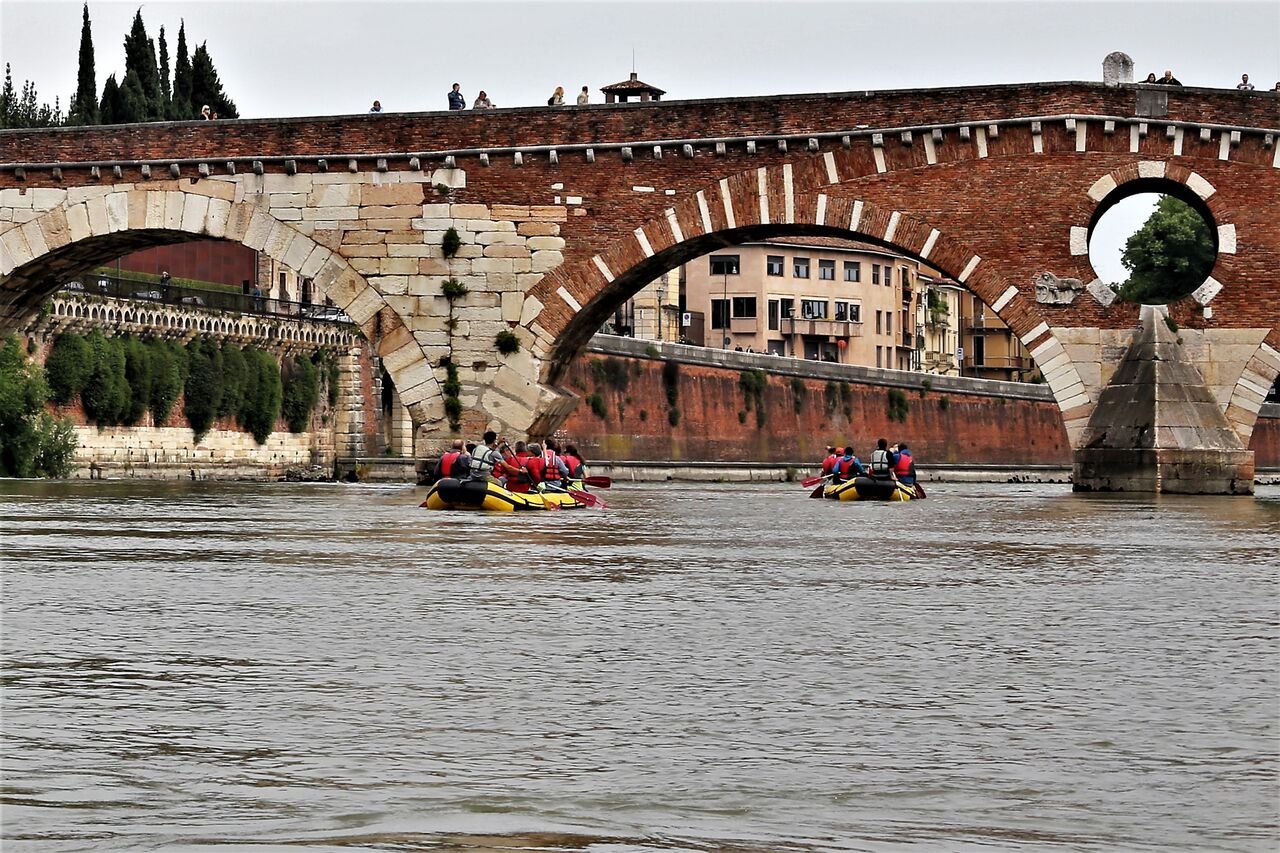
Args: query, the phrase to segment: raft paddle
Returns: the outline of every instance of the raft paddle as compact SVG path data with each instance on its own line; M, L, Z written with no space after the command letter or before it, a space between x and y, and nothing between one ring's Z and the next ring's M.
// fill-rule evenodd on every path
M802 487L807 488L811 487L826 479L830 478L832 474L824 474L807 478L801 481Z
M612 484L611 478L607 476L588 476L581 479L583 483L588 486L605 489L610 488Z

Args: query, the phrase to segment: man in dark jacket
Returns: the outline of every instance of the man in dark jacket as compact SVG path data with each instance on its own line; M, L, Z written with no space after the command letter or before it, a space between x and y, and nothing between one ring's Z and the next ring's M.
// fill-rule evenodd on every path
M449 110L461 110L465 109L465 98L460 91L460 83L454 83L452 89L448 94L448 106Z

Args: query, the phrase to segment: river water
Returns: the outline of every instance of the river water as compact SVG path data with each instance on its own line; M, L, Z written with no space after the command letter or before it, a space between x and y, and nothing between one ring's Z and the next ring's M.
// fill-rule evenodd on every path
M1280 842L1280 488L1262 488L1257 499L1078 496L1057 485L930 485L930 500L905 504L839 504L809 500L799 485L623 485L604 493L609 510L496 516L418 510L424 491L409 486L0 482L3 774L0 840L7 851L228 849L357 850L823 851L828 850L1273 850Z

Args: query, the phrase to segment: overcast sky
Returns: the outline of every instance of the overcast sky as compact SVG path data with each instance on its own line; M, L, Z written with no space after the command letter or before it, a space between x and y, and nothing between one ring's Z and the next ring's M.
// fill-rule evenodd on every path
M445 93L456 80L469 101L483 88L498 106L541 105L558 84L571 94L588 84L595 102L603 100L598 87L628 78L633 54L640 79L667 90L669 99L1039 81L1100 80L1102 57L1119 49L1134 58L1139 77L1170 68L1184 84L1231 88L1245 71L1260 88L1272 88L1280 78L1280 2L943 2L624 2L620 0L562 3L514 2L333 2L264 0L90 2L99 92L108 75L123 76L123 41L138 6L152 38L163 24L172 55L176 50L178 24L184 20L190 47L205 41L229 96L245 118L364 112L376 97L388 111L445 109ZM18 84L33 79L42 101L60 97L64 108L75 88L82 2L0 0L0 52Z

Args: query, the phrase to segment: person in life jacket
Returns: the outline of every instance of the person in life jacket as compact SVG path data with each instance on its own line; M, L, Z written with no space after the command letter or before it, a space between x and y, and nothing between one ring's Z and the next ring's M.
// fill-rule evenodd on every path
M862 464L853 453L851 445L847 445L836 459L832 471L832 480L833 484L843 483L853 479L858 476L865 476L866 471Z
M568 471L568 476L572 479L582 479L585 475L585 462L580 453L574 444L566 444L564 452L560 454L560 458L564 461Z
M916 473L913 458L907 443L900 443L891 447L890 451L897 451L897 459L893 467L893 471L898 480L907 485L914 485L916 481Z
M462 439L455 439L450 450L440 456L434 473L436 480L453 477L455 478L464 476L469 469L470 457L465 451Z
M829 445L826 448L827 454L822 464L822 474L824 477L832 474L837 460L842 454L842 450L833 446Z
M528 448L531 455L525 462L525 467L529 474L534 486L545 483L557 485L569 477L567 467L554 451L536 444L530 444Z
M470 471L470 478L483 480L495 475L495 469L502 460L501 454L497 451L498 437L495 431L489 430L484 433L484 444L477 447L471 458Z
M872 452L870 467L870 477L881 480L894 478L894 467L897 462L897 455L889 449L887 439L881 437L877 443L877 448Z
M504 443L499 449L503 460L495 467L508 490L515 493L526 493L530 490L531 478L525 466L525 461L529 456L522 442L517 442L518 450L512 451L511 447ZM523 457L519 454L524 451Z

